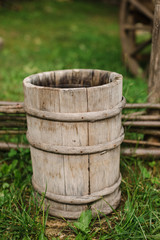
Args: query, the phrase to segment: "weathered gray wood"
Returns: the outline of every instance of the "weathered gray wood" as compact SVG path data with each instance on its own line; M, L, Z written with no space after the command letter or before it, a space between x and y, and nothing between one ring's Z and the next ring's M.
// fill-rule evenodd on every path
M154 109L160 109L160 104L158 103L127 103L124 107L124 109L141 109L145 108ZM22 102L6 102L0 101L0 106L1 106L5 107L6 111L8 110L6 109L9 109L4 106L9 106L15 109L17 107L15 106L16 104L18 109L19 108L23 109L24 107L24 103ZM96 86L96 78L97 76L97 79L100 74L98 76L98 73L95 73L93 77ZM50 104L50 111L52 107L58 105L56 104L55 103L51 101ZM56 94L55 90L57 89L54 89L54 93ZM137 112L137 114L142 114L139 112ZM25 113L24 109L23 112ZM49 92L46 93L49 94ZM5 109L3 108L2 108L3 110ZM49 102L48 103L49 105Z
M84 141L85 133L85 124L80 123L74 124L66 123L46 121L39 119L38 120L32 117L28 117L28 121L31 126L32 131L32 135L46 143L53 142L57 145L61 146L71 144L75 145L88 144ZM71 89L67 90L63 89L61 94L59 89L54 89L51 93L46 89L42 89L38 94L39 102L34 101L32 99L32 107L37 107L41 110L41 109L49 111L60 112L70 112L73 108L73 112L78 109L83 112L87 110L86 105L88 101L83 100L84 95L86 98L86 93L80 89L76 89L76 95ZM63 170L63 174L61 174L64 183L66 184L63 193L58 193L62 195L68 195L66 194L73 195L78 194L77 191L78 191L77 186L82 192L81 185L85 186L84 181L86 180L83 173L79 174L79 179L78 186L75 179L77 177L78 168L80 172L82 171L82 167L77 168L75 164L75 157L66 157L58 155L59 157L63 159L63 165L60 159L57 163L57 154L54 158L54 154L51 158L52 162L55 166L61 162L61 167ZM79 160L80 166L85 164L86 160L85 162L86 155L82 161ZM59 204L60 209L66 210L66 206L63 204L61 207ZM61 183L56 181L56 186L61 186ZM72 175L65 177L65 175L69 174L69 170ZM60 74L56 74L55 78L59 78ZM75 102L73 102L73 94L75 94ZM81 101L81 108L79 105L81 98L84 102ZM50 178L47 179L50 185ZM71 139L67 137L71 134ZM34 106L35 102L36 102L37 106ZM50 176L46 172L46 176ZM62 101L63 105L60 105ZM49 134L50 138L47 138ZM88 168L86 167L86 173ZM50 187L48 184L48 190ZM80 210L83 210L82 206ZM76 107L75 103L78 104ZM72 182L67 182L67 180ZM73 210L75 211L75 207Z
M13 127L11 128L16 127L26 127L26 123L25 122L11 121L0 121L0 127Z
M120 151L119 147L110 151L102 153L90 155L89 159L90 163L90 192L91 194L106 187L111 186L115 182L116 182L119 177L120 173L119 166L119 159ZM122 80L118 80L110 86L107 85L92 89L88 89L88 110L92 112L95 108L95 111L99 111L103 109L109 109L113 108L121 101L122 97ZM120 114L110 119L107 119L102 121L93 123L89 123L89 145L93 145L100 144L112 141L112 140L117 138L120 134L121 130L121 122L120 120L121 116ZM92 207L92 209L97 209L101 210L105 212L109 211L108 207L104 200L107 200L108 203L112 205L112 201L116 198L117 192L112 194L111 199L107 197L96 203Z
M126 115L122 115L122 119L125 120L136 120L140 121L138 120L143 121L141 120L146 121L155 121L160 120L160 115L143 115L141 116L133 114L130 114Z
M39 186L47 191L52 191L56 194L65 195L64 169L63 164L64 166L64 159L62 155L53 154L39 150L35 148L31 148L31 152L33 169L33 181ZM27 117L28 127L28 132L32 133L33 138L34 136L34 142L37 139L46 143L52 142L58 145L62 145L61 136L62 134L61 123L57 122L45 121L42 119L35 118L30 116ZM59 92L56 88L52 95L48 89L41 88L39 92L36 88L31 88L31 92L26 90L28 94L33 95L29 98L31 98L30 106L37 109L42 110L59 112L60 107L59 100ZM63 204L60 204L56 202L52 201L51 208L60 210L65 211L67 205ZM35 96L35 101L34 99Z
M8 106L19 105L23 106L23 102L14 102L4 101L0 101L0 106Z
M14 121L20 122L18 121L22 122L26 122L26 116L19 116L18 114L16 115L10 115L6 114L4 115L0 115L0 121L5 121L3 120L9 121L7 120Z
M8 130L0 130L0 135L17 135L26 134L26 130L18 130L20 129L16 130L10 130L6 129Z
M130 103L129 105L129 103L125 105L125 109L139 109L143 108L154 109L160 109L160 104L158 103L131 103L133 104Z
M155 3L154 20L153 24L152 43L151 53L150 64L149 74L148 87L148 101L151 103L160 103L160 47L159 49L160 43L160 0L156 0ZM160 139L159 137L147 136L145 137L149 140L147 141L153 141L157 142L160 141ZM160 114L160 110L152 110L152 109L147 112L152 115L158 114L156 115L159 115Z
M160 127L160 121L127 121L123 123L123 126L127 126L142 127L147 127L145 126L150 127Z
M7 151L11 150L9 149L13 149L17 150L21 148L26 149L30 148L29 147L29 145L27 144L19 144L7 142L0 142L0 150Z
M88 157L89 156L85 155L81 158L80 156L73 156L69 155L67 156L63 156L64 160L64 170L65 192L65 196L80 196L87 195L88 191ZM63 90L59 92L60 105L60 109L61 113L70 113L87 112L87 96L86 89L78 88L80 89L74 89L70 88L70 89ZM62 146L87 146L88 144L87 127L87 123L69 123L61 123L62 133ZM82 206L78 206L66 205L66 211L73 212L79 212L86 209L86 205ZM74 77L74 82L76 80Z
M160 46L159 48L160 44L160 0L156 0L155 3L154 20L153 27L152 42L152 46L150 64L149 74L148 89L149 94L148 96L148 100L149 102L154 104L156 103L160 103Z
M125 143L135 145L137 146L142 145L147 146L151 146L160 147L160 143L154 142L145 141L139 140L134 140L126 139L122 142Z
M0 107L0 113L12 114L25 113L25 110L22 108L17 108L7 109L3 107Z
M157 148L146 148L148 149L144 148L122 148L121 150L121 154L122 152L123 156L133 156L137 157L150 158L152 157L157 158L159 159L160 155L160 151L159 147Z
M160 136L160 131L156 129L144 128L143 129L141 128L130 127L126 130L129 132L134 132L138 134L138 133L143 134L156 136Z
M93 205L93 213L95 213L95 208L109 214L113 210L100 198L102 197L115 208L118 204L120 200L120 193L118 189L117 180L120 184L120 172L119 168L120 156L120 149L119 145L123 138L123 133L121 127L121 110L124 104L118 105L122 100L122 76L111 72L96 70L76 70L57 71L34 75L24 80L25 108L28 113L27 117L28 131L28 138L31 145L31 152L33 168L33 184L36 190L42 193L46 187L46 195L49 199L50 211L53 215L64 216L70 218L78 218L82 210L87 208L86 200ZM97 113L110 110L114 112L114 108L121 109L108 116L109 112L106 112L106 117L102 119L98 117ZM78 114L83 114L89 117L82 122L70 117ZM90 154L94 148L99 148L98 153ZM95 200L95 196L99 196L99 200ZM65 118L68 114L70 121ZM78 202L77 197L80 199L86 198ZM100 149L105 145L109 147ZM36 114L39 111L41 115ZM113 192L109 193L111 188ZM62 202L62 196L65 201ZM53 117L49 118L49 114ZM94 120L91 116L94 115ZM64 117L57 117L56 115Z

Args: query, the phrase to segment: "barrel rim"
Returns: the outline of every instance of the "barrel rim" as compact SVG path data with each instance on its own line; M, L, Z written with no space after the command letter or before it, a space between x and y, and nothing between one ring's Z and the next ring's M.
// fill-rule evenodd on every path
M65 70L60 70L50 71L42 72L30 75L31 76L26 77L23 81L23 86L29 88L41 89L45 90L56 91L84 91L85 89L100 88L109 88L113 86L117 85L117 82L121 82L123 80L123 76L120 74L116 72L106 71L108 70L92 69L63 69ZM48 75L55 73L53 72L71 71L75 71L73 70L78 71L104 71L113 75L112 77L112 81L108 83L100 85L87 87L83 87L83 86L78 88L70 87L72 88L67 88L53 87L43 86L35 85L31 83L33 77L35 77L39 76L43 74L50 74Z

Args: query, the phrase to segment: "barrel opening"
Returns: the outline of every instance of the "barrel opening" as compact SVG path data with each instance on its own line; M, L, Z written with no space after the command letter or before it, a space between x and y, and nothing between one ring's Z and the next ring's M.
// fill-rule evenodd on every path
M39 86L55 88L78 88L91 87L103 85L112 82L121 76L119 74L107 71L95 70L85 70L75 69L73 70L68 70L58 71L46 72L38 74L32 75L31 78L31 84Z

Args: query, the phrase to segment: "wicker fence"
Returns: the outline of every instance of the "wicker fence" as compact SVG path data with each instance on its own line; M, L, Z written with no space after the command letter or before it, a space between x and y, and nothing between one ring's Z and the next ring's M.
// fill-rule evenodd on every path
M123 125L125 129L125 138L123 142L121 151L123 155L128 156L133 155L137 156L146 157L152 156L156 158L160 156L160 142L149 142L145 140L144 135L149 135L156 136L160 137L160 115L147 115L147 109L160 109L160 104L150 104L146 103L142 104L134 104L126 104L125 108L123 112L122 119ZM27 128L26 121L26 114L24 110L22 102L0 102L0 150L7 151L12 148L16 149L21 148L28 148L29 146L26 140L25 141L25 136ZM10 140L12 138L19 143L11 142Z

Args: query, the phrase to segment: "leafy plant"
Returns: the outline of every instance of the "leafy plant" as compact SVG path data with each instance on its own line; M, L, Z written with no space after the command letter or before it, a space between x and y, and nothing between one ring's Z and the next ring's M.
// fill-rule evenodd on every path
M83 239L81 240L91 239L92 235L90 235L91 231L89 227L90 224L92 219L92 212L91 210L87 210L82 212L80 217L79 217L78 221L73 223L74 227L73 228L71 224L69 224L70 227L76 234L77 235L75 239L78 240Z

